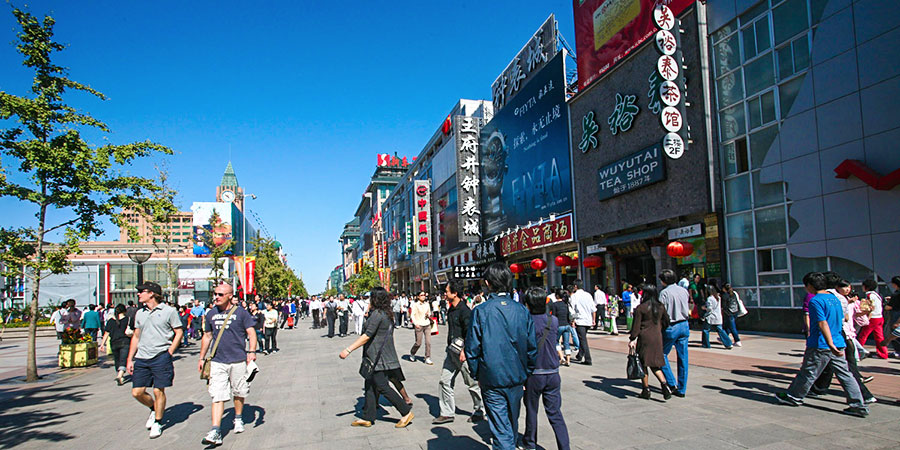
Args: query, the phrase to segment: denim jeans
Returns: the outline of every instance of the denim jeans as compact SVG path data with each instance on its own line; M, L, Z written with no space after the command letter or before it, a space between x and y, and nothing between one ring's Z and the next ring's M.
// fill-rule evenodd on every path
M518 436L518 426L520 411L523 401L524 390L522 385L504 388L500 387L496 388L489 387L482 390L482 395L489 421L489 426L493 437L492 450L515 450Z
M725 314L723 318L723 327L727 335L729 332L733 337L733 342L735 343L740 342L740 337L736 325L736 316L730 315Z
M723 329L721 325L717 324L713 325L706 322L703 323L702 338L702 346L705 348L710 348L710 343L709 339L710 331L714 329L717 331L719 337L726 348L732 347L732 342L728 336Z
M845 355L840 357L833 355L829 349L807 348L799 371L787 390L787 394L792 398L798 401L802 400L807 394L815 381L830 363L835 375L838 379L844 390L847 397L847 401L850 406L867 409L858 384L849 369Z
M570 337L573 342L575 347L577 348L579 347L579 343L577 335L571 326L567 325L558 327L558 335L562 338L563 346L565 354L571 354L570 343Z
M666 379L666 384L674 388L678 393L683 394L686 392L686 386L688 375L688 344L690 333L689 325L687 321L683 321L667 327L663 334L663 351L665 363L662 369L664 375ZM668 359L668 355L674 345L678 359L677 363L678 375L677 384Z

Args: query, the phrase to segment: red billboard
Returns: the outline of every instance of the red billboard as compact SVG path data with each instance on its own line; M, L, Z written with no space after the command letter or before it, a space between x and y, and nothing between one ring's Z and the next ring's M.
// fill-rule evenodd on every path
M517 230L501 237L500 241L501 255L506 256L519 252L534 249L565 242L573 241L572 214L566 214L566 215L544 222Z
M573 0L577 62L579 89L584 89L640 45L655 34L658 29L654 23L653 10L659 4L665 4L678 16L695 0Z

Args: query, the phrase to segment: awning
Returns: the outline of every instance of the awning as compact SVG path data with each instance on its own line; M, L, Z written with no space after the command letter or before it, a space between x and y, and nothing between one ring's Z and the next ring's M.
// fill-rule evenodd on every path
M611 246L620 245L636 241L656 238L665 234L667 230L667 226L639 231L622 235L613 236L605 239L600 242L600 245L608 247Z

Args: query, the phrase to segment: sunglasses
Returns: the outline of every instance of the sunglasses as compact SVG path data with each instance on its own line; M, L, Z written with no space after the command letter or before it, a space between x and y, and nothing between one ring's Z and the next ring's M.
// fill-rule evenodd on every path
M215 295L216 297L225 296L228 294L226 293L215 293Z

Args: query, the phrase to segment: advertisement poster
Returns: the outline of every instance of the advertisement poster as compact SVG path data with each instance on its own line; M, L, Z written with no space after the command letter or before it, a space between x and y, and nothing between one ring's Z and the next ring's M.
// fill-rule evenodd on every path
M572 210L572 194L568 145L568 114L565 99L564 52L560 52L522 88L519 94L497 114L481 131L480 162L483 238L493 237L509 228L525 225L553 213L563 213Z
M232 203L216 202L195 202L191 208L193 215L193 255L209 255L211 247L222 245L233 239ZM224 254L231 255L232 251L230 247Z
M653 36L658 30L653 20L653 10L657 4L666 4L677 16L695 1L693 0L573 0L579 89L584 89L640 45Z

